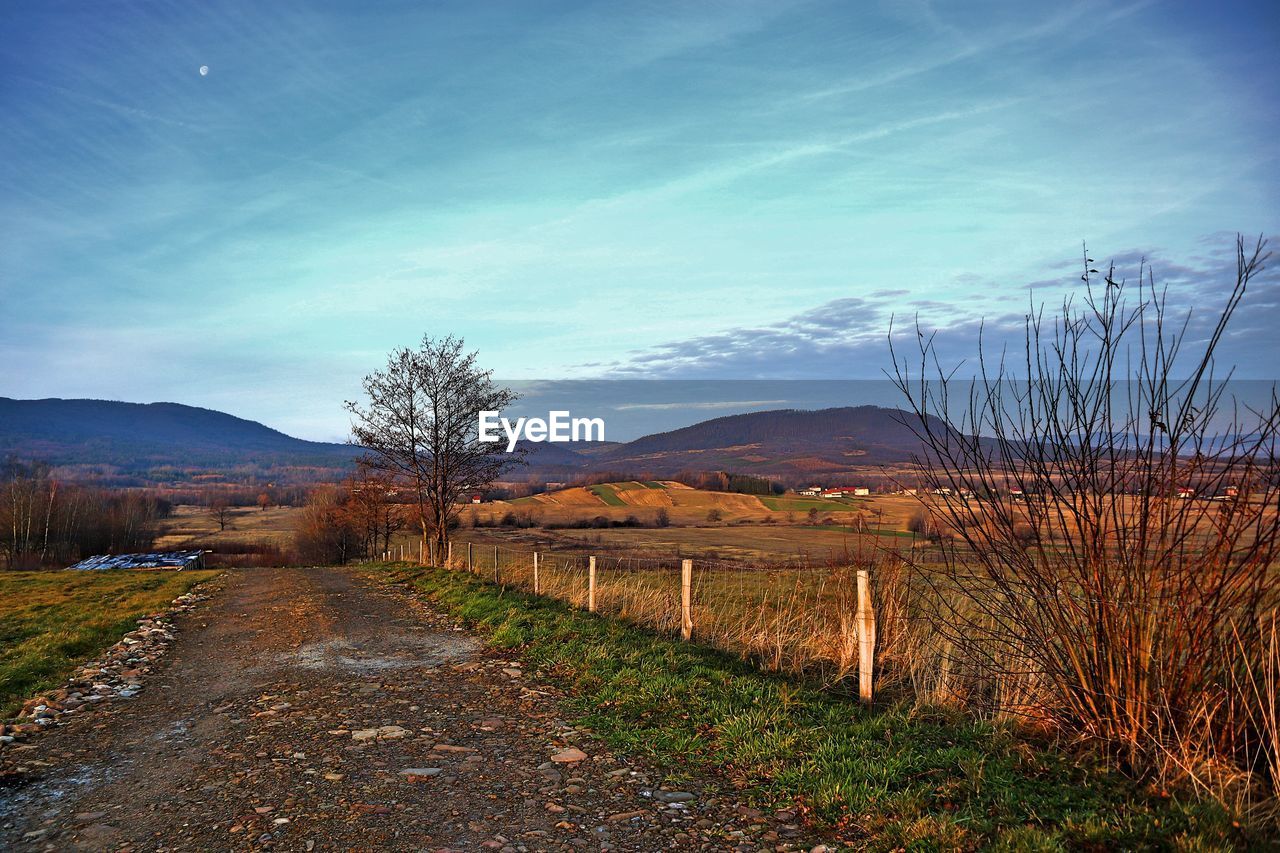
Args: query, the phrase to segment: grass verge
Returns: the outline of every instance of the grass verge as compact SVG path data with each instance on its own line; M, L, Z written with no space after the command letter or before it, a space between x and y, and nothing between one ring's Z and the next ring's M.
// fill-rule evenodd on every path
M504 590L463 573L395 566L370 570L380 580L407 584L480 631L490 645L517 650L523 658L549 671L567 690L572 711L612 748L654 761L678 781L682 774L722 777L762 807L799 804L814 825L855 846L870 849L1229 849L1260 844L1212 802L1155 796L1088 759L1021 738L1010 730L953 713L900 706L871 710L802 683L765 674L736 659L694 644L680 643L622 623L585 614L560 603Z
M156 572L108 571L100 572L0 572L0 719L12 717L27 697L61 685L76 666L118 641L122 635L135 627L137 618L162 609L196 584L219 574L215 571Z

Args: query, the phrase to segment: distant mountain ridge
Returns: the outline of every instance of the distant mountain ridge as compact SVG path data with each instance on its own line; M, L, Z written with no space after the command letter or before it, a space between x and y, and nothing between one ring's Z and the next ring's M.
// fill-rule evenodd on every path
M906 436L910 436L909 444L914 447L917 443L905 424L906 412L867 405L816 410L783 409L724 416L666 432L645 436L623 445L628 455L668 451L703 449L755 443L775 445L824 443L845 441L886 448L901 448Z
M359 450L348 445L300 440L261 424L214 410L173 403L136 403L75 399L17 400L0 396L0 456L42 460L58 466L109 466L143 476L153 469L278 472L290 468L311 470L304 480L313 481L326 469L335 480L351 470ZM786 409L725 416L627 442L589 445L526 443L528 468L513 475L561 479L586 472L611 470L669 476L681 471L718 470L774 476L836 475L842 471L905 462L921 449L906 412L869 405L815 410Z
M274 465L349 468L357 452L347 445L300 440L261 424L214 410L173 403L133 403L86 399L58 399L20 400L0 396L0 455L39 460L56 465L111 465L135 469L148 466L200 466L213 468L249 465Z
M619 468L640 467L661 475L689 469L719 470L766 475L824 474L835 475L843 471L874 466L905 463L921 450L921 444L910 426L915 416L901 410L868 405L817 410L784 409L725 416L671 431L642 437L594 457L593 462Z

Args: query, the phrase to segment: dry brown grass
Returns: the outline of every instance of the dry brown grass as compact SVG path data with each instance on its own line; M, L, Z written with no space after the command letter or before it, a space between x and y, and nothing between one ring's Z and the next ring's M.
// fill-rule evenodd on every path
M814 563L799 561L762 568L746 563L694 560L692 611L696 640L751 659L770 670L816 676L834 687L857 675L857 634L854 622L856 569L873 561L852 559L847 553L841 563ZM680 558L657 558L616 552L597 555L596 611L668 634L678 634L680 626ZM477 575L534 593L533 548L514 548L487 530L485 539L470 538L470 570ZM589 554L540 549L537 592L583 609L588 605ZM886 570L876 595L885 599L881 611L882 660L894 660L911 648L904 634L900 597L892 590L898 576ZM452 569L468 570L468 543L455 539ZM898 680L899 691L910 682Z
M205 506L179 505L171 516L160 523L155 545L157 549L173 548L190 541L213 543L224 542L249 542L286 549L292 545L295 529L302 512L301 508L289 507L273 507L263 510L256 507L236 507L231 509L231 519L226 530L221 530Z
M892 531L905 531L907 520L918 504L911 497L903 495L879 495L847 501L813 500L790 495L776 499L762 499L753 495L694 489L676 482L662 481L663 489L652 489L635 482L605 484L623 505L610 505L588 489L578 487L507 501L493 501L468 507L462 514L463 525L472 525L476 519L485 524L496 522L508 513L527 514L541 525L564 526L600 516L619 521L633 515L644 523L654 523L659 509L665 510L672 525L705 525L709 510L718 510L724 523L805 523L809 507L817 508L822 519L830 519L838 525L870 524ZM768 503L776 503L780 508L770 507Z

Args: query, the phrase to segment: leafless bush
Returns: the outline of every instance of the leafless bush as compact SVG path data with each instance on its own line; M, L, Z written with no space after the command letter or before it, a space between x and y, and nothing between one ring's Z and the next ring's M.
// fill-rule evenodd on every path
M931 509L946 529L943 565L919 573L933 584L940 609L935 622L952 667L963 672L965 698L998 712L1037 715L1099 744L1123 767L1140 776L1216 779L1215 791L1226 792L1227 766L1254 799L1276 780L1274 613L1278 604L1273 561L1277 544L1276 438L1280 428L1275 392L1266 410L1244 410L1226 397L1225 374L1215 373L1213 355L1250 282L1264 268L1264 241L1249 249L1239 240L1236 283L1196 352L1186 323L1172 327L1164 296L1145 269L1133 288L1117 280L1113 266L1102 279L1085 259L1083 304L1068 303L1052 321L1035 311L1027 317L1025 348L1016 358L979 356L975 378L966 381L941 363L932 337L917 328L918 354L894 356L896 383L906 398L925 451L917 463Z

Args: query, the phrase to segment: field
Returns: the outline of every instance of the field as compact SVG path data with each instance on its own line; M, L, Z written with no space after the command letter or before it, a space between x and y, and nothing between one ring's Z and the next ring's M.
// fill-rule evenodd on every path
M160 572L111 571L107 572L17 572L0 574L0 718L11 716L25 697L58 685L80 663L119 640L123 634L135 627L135 619L163 608L196 584L219 574L215 571Z
M155 545L158 550L178 548L190 542L219 544L247 541L259 544L287 548L292 544L295 526L301 510L297 508L284 506L262 510L256 507L235 507L230 510L230 520L226 530L221 530L205 506L178 505L170 517L162 521Z
M693 489L672 481L632 481L569 489L510 501L497 501L469 507L462 512L462 538L521 549L583 553L628 553L666 558L692 557L707 560L726 560L758 565L785 562L819 566L850 563L850 558L883 550L911 547L917 537L908 531L909 519L920 509L916 497L888 495L835 500L794 497L768 497ZM518 529L492 527L511 515L535 526ZM635 518L642 526L611 526ZM669 526L658 526L660 513L665 511ZM417 550L406 535L404 545Z
M498 522L509 513L525 516L542 527L520 531L484 531L484 536L499 535L512 543L571 549L602 547L751 561L803 560L824 563L868 547L867 534L906 537L907 520L917 507L915 499L901 496L879 496L842 501L788 497L778 498L697 490L671 481L630 481L563 490L509 501L494 501L462 508L462 528ZM227 528L222 531L205 506L179 505L170 517L161 521L155 548L171 549L194 544L234 553L245 546L263 546L290 551L301 508L289 507L232 507ZM660 510L666 511L671 527L576 529L568 526L603 517L610 522L635 517L643 524L655 525ZM395 542L416 554L418 538L406 529ZM814 525L808 510L817 509L822 523ZM714 511L721 520L709 523L708 515Z
M758 499L767 508L774 511L807 513L811 510L828 513L837 512L848 512L852 509L858 509L857 503L869 503L869 499L859 499L856 504L851 500L843 500L802 497L762 497Z
M826 499L792 496L772 497L693 489L673 481L629 481L568 489L507 501L495 501L468 508L464 513L464 521L478 519L484 522L499 519L508 512L525 513L542 524L561 525L597 516L619 521L631 515L646 523L654 521L660 509L664 509L673 524L706 524L709 511L716 511L724 522L805 522L812 510L836 523L849 524L860 521L904 531L906 521L918 506L916 499L908 496L890 495L841 499Z
M668 558L689 557L717 560L732 560L752 564L770 564L780 562L802 562L815 566L844 561L861 549L869 553L878 537L857 535L855 528L837 525L815 526L772 524L744 524L653 528L574 528L547 530L464 529L458 534L460 539L499 543L528 550L559 551L602 554L623 552ZM893 531L880 537L885 545L911 541Z
M609 506L628 506L628 503L620 497L618 487L606 484L589 487L589 491Z

